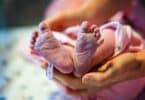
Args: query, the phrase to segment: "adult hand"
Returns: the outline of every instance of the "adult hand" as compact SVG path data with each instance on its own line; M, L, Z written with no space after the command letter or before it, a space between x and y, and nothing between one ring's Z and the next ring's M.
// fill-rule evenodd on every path
M40 30L44 30L48 27L52 30L58 31L62 31L63 30L68 26L69 26L69 22L72 22L70 21L74 19L68 19L67 15L68 16L66 13L58 13L60 14L56 14L55 16L48 18L41 22L39 26Z
M65 26L66 27L68 25L72 24L69 22L72 21L70 22L74 21L73 22L77 20L74 20L78 18L73 18L78 15L77 12L80 12L80 7L84 5L85 1L83 0L69 0L65 1L61 0L57 1L59 0L52 0L54 1L50 4L45 13L45 17L46 19L41 22L43 22L47 24L52 30L57 30L55 31L63 30ZM67 22L67 25L66 24Z
M58 31L62 31L68 27L71 26L80 24L82 21L87 20L92 20L92 18L93 14L92 16L88 16L89 13L84 15L85 14L81 14L84 13L85 8L83 7L81 8L75 9L67 11L64 11L60 13L58 13L51 17L47 18L40 23L39 26L40 30L44 30L49 27L51 30Z
M94 23L99 26L100 25L101 25L105 22L117 12L123 9L126 9L130 5L133 0L100 0L88 0L84 3L80 4L80 6L79 7L75 7L70 10L66 10L59 12L61 13L53 14L55 15L49 18L48 18L41 22L40 27L40 29L42 29L46 27L48 27L53 30L57 31L61 31L65 29L66 27L78 24L84 20L87 20ZM77 4L78 6L78 3Z
M54 80L59 84L65 87L65 91L70 95L77 96L82 96L91 95L92 97L93 93L95 96L95 93L101 89L101 88L92 87L91 85L87 85L82 83L82 78L78 78L71 74L68 75L64 74L61 73L55 70L54 73Z
M138 59L141 55L137 53L123 53L125 54L119 55L119 56L114 58L111 60L110 60L100 67L96 72L92 72L88 73L87 74L83 76L82 80L83 84L84 84L96 87L104 87L108 86L107 87L115 84L118 83L129 80L138 78L145 75L143 75L144 73L143 67L142 65L143 61L142 61L139 59ZM142 55L145 53L141 52ZM145 57L145 55L143 56L141 57Z
M138 57L137 53L125 53L111 60L110 60L100 67L96 72L92 72L88 73L81 78L77 78L71 75L65 75L58 72L55 72L54 77L59 82L70 88L67 92L72 95L80 95L78 96L86 95L90 95L94 94L99 91L106 88L121 82L137 78L142 77L144 73L141 66L142 64L142 62L140 60L136 59Z

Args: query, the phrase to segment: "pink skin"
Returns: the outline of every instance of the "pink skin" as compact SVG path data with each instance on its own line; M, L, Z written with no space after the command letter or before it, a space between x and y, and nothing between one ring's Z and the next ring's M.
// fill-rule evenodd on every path
M74 48L69 46L63 45L57 40L55 38L50 30L46 29L41 33L34 43L35 47L32 51L34 50L35 52L39 53L39 55L43 56L46 60L50 62L54 65L56 69L63 73L69 73L74 72L75 75L79 77L86 73L96 65L99 64L107 58L111 56L112 56L114 48L114 36L113 31L109 29L104 30L104 34L101 34L98 32L98 28L96 26L92 25L91 28L88 28L88 24L87 22L83 22L80 27L79 31L77 35L76 45ZM102 40L101 35L104 39L104 41ZM110 39L112 39L113 40L111 43Z

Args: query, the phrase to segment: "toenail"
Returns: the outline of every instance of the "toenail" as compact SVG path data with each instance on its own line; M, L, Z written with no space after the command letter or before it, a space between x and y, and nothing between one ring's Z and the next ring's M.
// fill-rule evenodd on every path
M35 40L33 39L30 41L33 45L35 42Z
M88 27L88 23L89 22L86 21L82 22L81 27L82 29L86 29Z
M30 45L30 48L33 49L34 47L34 45Z
M95 34L96 39L97 38L100 38L100 34Z
M100 29L96 28L95 27L94 32L98 33L96 32L99 32L99 30Z
M89 28L92 30L97 27L96 26L95 24L94 24Z
M45 31L47 29L47 25L43 22L42 21L39 25L40 32L41 31Z

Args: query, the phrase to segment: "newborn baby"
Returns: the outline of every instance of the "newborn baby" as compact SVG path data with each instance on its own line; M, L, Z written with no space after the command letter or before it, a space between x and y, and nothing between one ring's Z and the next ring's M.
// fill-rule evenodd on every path
M67 45L61 42L55 37L55 33L53 32L49 29L41 30L40 34L37 33L37 36L35 35L36 33L34 33L35 39L34 37L35 43L33 40L34 47L33 51L41 56L46 60L55 66L56 69L63 73L70 73L74 72L75 76L80 77L84 74L89 71L94 67L106 60L118 55L119 54L125 52L131 51L132 52L138 51L144 48L143 39L137 34L133 31L131 29L129 26L124 26L122 25L118 22L111 22L104 25L98 28L96 25L93 25L89 26L88 22L84 22L78 27L77 27L75 32L70 32L71 34L76 35L76 38L75 43L70 41L69 43L65 42L65 43L69 44Z

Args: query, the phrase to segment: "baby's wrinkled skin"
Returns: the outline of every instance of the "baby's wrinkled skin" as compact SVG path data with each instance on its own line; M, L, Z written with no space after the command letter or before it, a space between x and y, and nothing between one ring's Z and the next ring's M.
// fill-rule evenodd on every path
M76 46L73 47L61 44L53 35L51 31L48 29L43 30L42 32L36 40L34 44L34 51L35 51L40 55L45 58L48 62L50 62L54 65L56 69L63 73L71 73L73 72L76 76L80 77L81 76L87 72L93 67L112 55L113 54L114 46L114 38L113 31L109 29L104 30L104 34L103 38L107 38L109 39L102 39L97 27L94 25L93 25L90 27L89 27L87 22L83 22L80 26L79 30L78 30L76 42ZM112 43L111 41L110 43L109 36L111 40L112 38ZM107 51L108 49L108 52L105 52Z

